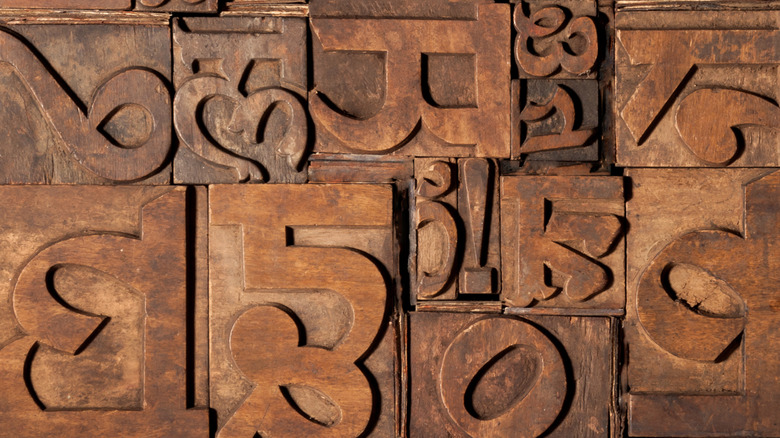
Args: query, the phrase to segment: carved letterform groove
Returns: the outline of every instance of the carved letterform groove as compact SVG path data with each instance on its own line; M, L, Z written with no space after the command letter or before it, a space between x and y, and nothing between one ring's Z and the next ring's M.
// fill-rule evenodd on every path
M174 40L178 49L176 82L177 90L174 106L174 119L176 130L187 149L180 152L174 164L174 177L177 182L198 183L233 182L304 182L306 177L304 158L308 143L308 120L304 101L299 95L305 88L306 69L305 48L305 21L298 19L267 18L263 19L242 18L232 19L187 18L175 21ZM204 173L202 167L210 169Z
M577 76L591 76L598 56L598 35L593 17L579 15L569 18L573 12L561 6L530 6L523 1L514 8L514 24L517 34L514 46L514 56L523 74L522 77ZM595 2L587 0L571 6L578 9L593 9L585 13L595 14Z

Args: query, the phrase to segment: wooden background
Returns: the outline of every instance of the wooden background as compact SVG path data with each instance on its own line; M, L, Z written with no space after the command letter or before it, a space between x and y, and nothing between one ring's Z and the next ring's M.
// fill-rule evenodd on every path
M774 0L0 0L0 437L684 437L780 437L780 2Z

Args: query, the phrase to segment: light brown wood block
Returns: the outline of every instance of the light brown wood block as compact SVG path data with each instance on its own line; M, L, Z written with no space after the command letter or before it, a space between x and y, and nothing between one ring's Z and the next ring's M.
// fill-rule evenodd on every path
M610 309L618 311L623 308L625 300L624 285L624 223L623 180L619 177L596 176L501 176L501 220L502 298L511 307L586 309Z
M395 434L396 333L392 326L388 274L393 271L392 187L373 185L307 185L212 186L210 190L211 404L218 417L218 437L313 435L320 436L356 436L362 433L390 436Z
M492 316L456 313L413 313L410 317L411 404L409 437L475 437L498 436L533 437L542 435L560 437L609 437L612 407L613 365L612 323L610 318L537 316L526 319L504 316Z
M21 9L25 8L40 9L89 9L112 10L126 10L132 8L132 0L0 0L0 8L17 8Z
M174 78L177 90L174 105L174 120L177 133L182 142L174 161L174 181L195 184L250 182L297 183L306 182L306 159L309 149L309 125L305 101L307 74L306 21L298 18L229 16L225 17L191 17L176 19L174 26Z
M0 194L6 206L0 228L2 287L0 291L0 381L1 437L79 436L122 436L135 437L200 436L208 430L208 410L187 408L196 404L205 405L202 391L206 383L205 352L194 344L195 335L187 336L188 327L207 328L187 312L194 309L187 287L188 252L185 188L81 187L23 187L0 187ZM193 192L193 197L203 197L205 190ZM207 340L205 330L197 334Z
M627 247L628 285L626 327L628 375L628 427L631 436L775 436L780 432L777 373L780 369L780 361L773 346L780 341L778 296L780 257L778 243L780 228L780 174L775 170L747 169L633 169L628 172L634 192L627 206L627 218L631 224Z
M685 12L668 10L648 12L619 12L616 16L616 91L614 109L617 115L617 163L622 166L693 167L724 166L745 167L780 166L780 89L778 85L780 54L780 30L778 26L779 11L709 11Z
M315 152L385 154L427 157L508 157L510 140L509 95L510 48L509 5L481 4L477 18L441 20L362 18L334 18L315 16L311 19L314 87L309 94L309 108L316 127Z
M103 24L78 25L79 15L64 19L49 16L48 20L30 20L28 24L3 25L0 17L0 99L3 103L0 113L0 123L3 141L0 145L0 183L64 183L97 184L140 181L164 184L170 182L171 128L171 98L168 86L170 74L170 35L165 21L145 16L137 18L125 17L125 24L120 24L119 15L100 15Z

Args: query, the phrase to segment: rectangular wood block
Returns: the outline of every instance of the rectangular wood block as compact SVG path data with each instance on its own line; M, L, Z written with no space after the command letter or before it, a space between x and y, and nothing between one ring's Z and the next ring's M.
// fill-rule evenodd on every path
M309 109L317 130L315 152L385 154L427 157L508 157L510 140L510 49L509 4L480 4L478 17L441 20L434 19L325 17L315 16L311 19L314 87L309 94Z
M185 13L198 13L217 12L219 5L218 0L135 0L135 10L142 11L178 12Z
M614 338L611 318L585 317L535 316L524 319L506 316L492 316L456 313L411 313L410 318L410 437L474 437L497 436L535 437L540 435L560 437L610 437L610 414L614 404L612 399Z
M309 135L305 101L307 79L306 20L299 18L229 16L225 17L190 17L176 19L174 23L174 82L177 90L174 106L175 127L182 144L174 159L174 182L202 184L248 182L305 183Z
M671 11L619 12L616 16L616 90L614 109L617 116L617 164L623 166L680 167L756 167L780 165L780 88L778 84L780 56L780 30L778 26L779 11L701 11L691 12Z
M512 0L514 4L513 21L517 34L513 45L514 57L521 78L594 79L598 76L599 46L599 30L596 25L597 6L595 0L534 0L526 1Z
M28 24L0 24L0 42L3 48L0 58L0 132L4 140L0 145L0 183L45 184L59 183L104 184L139 182L165 184L170 182L171 126L171 97L168 86L171 71L170 34L166 21L146 16L137 18L126 17L120 23L118 15L101 16L104 24L75 24L84 17L72 16L73 22L50 16L48 25L32 19Z
M188 224L185 207L187 197L204 200L205 191L166 187L103 187L23 186L0 188L0 196L5 206L0 224L0 275L3 279L0 291L0 366L0 437L83 436L204 436L208 430L208 410L187 407L206 404L203 391L207 383L206 352L202 348L208 340L202 316L192 300L204 297L205 290L188 292L188 268Z
M632 197L627 204L627 218L631 224L627 247L627 308L625 334L627 344L629 433L633 436L776 436L780 433L779 404L780 385L775 377L780 369L780 361L774 348L780 341L778 296L780 260L778 237L780 230L780 173L776 170L748 169L631 169L627 173L632 183Z
M0 8L17 8L21 9L26 8L41 9L89 9L112 10L126 10L132 8L132 0L0 0Z
M623 181L621 177L597 176L502 176L501 181L501 222L502 298L511 307L621 310L625 302L624 273L624 218Z
M526 156L530 160L582 161L599 161L599 88L597 80L532 80L512 80L512 158Z
M397 333L393 324L393 302L388 279L391 272L395 272L392 211L392 187L366 184L342 185L302 185L217 185L210 188L211 406L217 413L218 437L291 434L312 435L327 433L354 437L362 433L384 436L396 435Z
M415 199L413 247L416 252L414 263L416 299L421 300L452 300L462 296L483 300L497 300L500 289L500 257L498 187L498 165L496 161L482 158L443 159L433 158L417 158L415 162Z

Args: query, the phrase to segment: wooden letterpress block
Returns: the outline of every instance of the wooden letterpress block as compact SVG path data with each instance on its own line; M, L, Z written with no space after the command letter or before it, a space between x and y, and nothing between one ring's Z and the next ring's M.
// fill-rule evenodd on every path
M597 13L596 0L527 0L514 5L513 20L517 34L514 44L514 57L518 67L520 78L539 78L544 77L567 78L596 78L598 70L597 62L599 57L599 35L594 17Z
M313 69L315 88L309 92L309 108L317 130L315 152L386 154L435 157L509 157L510 115L509 5L481 4L478 17L441 20L427 20L403 18L333 18L314 16L311 20L313 36Z
M89 9L112 10L124 10L132 8L132 0L0 0L0 8L33 8L56 9Z
M268 182L306 182L306 155L309 143L308 121L304 99L307 73L306 48L306 23L303 19L274 17L230 17L190 17L176 20L174 31L174 78L177 91L174 106L174 123L182 144L174 161L174 180L179 183Z
M502 295L505 302L513 307L544 307L578 309L608 309L620 312L624 305L624 228L623 180L619 177L591 176L506 176L501 178L501 223Z
M100 184L141 181L152 183L169 183L170 177L171 134L171 98L168 87L170 72L170 47L167 20L146 16L135 18L113 14L96 14L100 24L79 24L90 20L77 14L68 18L49 17L44 20L31 19L24 24L0 24L0 97L3 103L0 109L0 183L77 183Z
M217 12L218 8L218 0L136 0L135 5L135 9L139 11L154 11L198 13L211 12Z
M629 433L633 436L776 436L780 433L778 417L780 386L777 377L780 363L775 346L780 342L780 310L777 291L780 286L780 249L778 237L780 233L780 173L775 170L749 169L633 169L628 172L634 193L627 205L627 218L631 224L627 245L627 308L625 334L628 356L628 403Z
M539 316L524 319L507 316L418 312L410 315L410 437L480 437L495 436L536 437L546 432L545 436L572 437L603 437L609 434L613 379L613 324L609 318L587 317Z
M377 183L381 184L402 183L411 181L414 175L413 162L409 159L377 160L364 160L374 158L369 156L362 156L358 157L352 156L348 157L338 154L317 154L311 157L308 167L308 176L309 182L322 183Z
M497 175L497 165L496 161L480 158L451 159L421 158L415 160L416 193L414 219L415 229L414 250L416 254L414 266L416 273L415 287L417 299L453 300L459 295L478 295L487 300L499 292L500 258Z
M357 436L362 433L395 436L395 331L391 322L388 272L393 272L392 187L371 185L306 185L211 186L210 195L211 405L218 415L218 437L301 435Z
M616 16L617 38L615 111L619 116L616 122L617 138L617 164L625 166L655 166L698 167L731 165L742 167L780 166L780 88L778 82L780 55L780 31L778 27L779 11L701 11L691 12L669 11L638 12L619 12Z
M202 310L195 313L187 285L187 219L185 215L185 189L164 187L0 187L0 196L5 206L0 228L0 274L3 280L0 290L0 390L0 437L80 436L202 436L208 432L208 410L186 408L192 405L205 405L206 372L204 342L188 340L188 326L199 329L192 337L207 340ZM194 195L202 199L204 189ZM200 300L205 288L196 293Z
M512 145L512 157L517 158L523 155L535 160L595 161L599 159L598 141L599 111L599 97L598 82L594 80L513 80L512 85L512 128L513 132Z
M478 15L478 8L480 4L493 3L493 0L429 0L425 1L413 0L373 0L369 2L361 0L309 0L310 16L315 17L368 18L397 18L430 19L476 19Z

